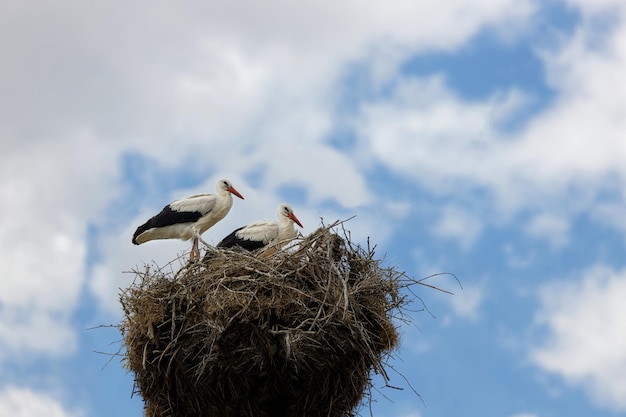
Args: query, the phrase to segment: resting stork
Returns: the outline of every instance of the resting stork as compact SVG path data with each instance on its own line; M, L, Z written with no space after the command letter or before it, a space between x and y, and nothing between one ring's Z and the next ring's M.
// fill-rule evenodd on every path
M296 237L297 233L294 223L301 227L303 227L291 208L288 204L280 204L277 211L278 221L268 221L270 220L259 221L246 226L241 227L235 230L218 243L216 247L229 248L238 246L249 251L251 251L267 247L265 255L275 252Z
M203 194L193 195L173 202L165 206L162 211L137 228L133 236L132 243L138 245L151 240L162 239L179 239L186 240L193 239L193 243L190 256L190 260L197 260L200 254L198 246L198 240L205 244L200 235L225 217L231 209L233 203L232 194L242 199L245 199L232 185L230 181L221 178L217 183L217 194Z

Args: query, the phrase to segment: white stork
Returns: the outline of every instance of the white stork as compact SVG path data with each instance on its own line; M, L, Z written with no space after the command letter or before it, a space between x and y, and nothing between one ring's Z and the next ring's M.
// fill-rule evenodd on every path
M267 247L266 255L276 251L296 237L297 233L294 223L301 227L303 227L291 208L288 204L280 204L277 211L278 221L268 221L270 220L259 221L235 230L218 243L217 247L229 248L238 246L249 251Z
M233 203L232 194L242 199L245 199L232 185L227 179L221 179L216 183L217 194L203 194L193 195L173 202L165 206L162 211L137 228L133 236L132 243L138 245L151 240L162 239L177 239L188 240L193 238L193 243L190 258L195 261L200 255L198 245L199 240L206 244L199 236L226 216L231 208Z

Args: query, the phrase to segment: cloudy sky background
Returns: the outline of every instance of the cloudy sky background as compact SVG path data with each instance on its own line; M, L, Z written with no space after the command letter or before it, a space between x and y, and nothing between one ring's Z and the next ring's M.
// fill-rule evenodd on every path
M197 192L213 192L217 178L228 177L247 200L235 202L230 215L203 236L213 244L234 228L257 219L273 218L278 202L290 202L309 233L324 221L355 217L347 225L358 242L370 238L387 262L417 278L444 271L456 273L464 288L444 276L432 282L456 293L453 297L425 289L418 292L432 313L415 312L413 325L402 325L402 344L392 364L422 397L418 398L400 375L391 372L391 384L405 389L373 391L375 416L400 417L474 416L489 417L626 416L626 215L626 2L615 0L349 1L95 2L25 0L0 4L0 416L39 417L141 416L142 399L131 396L132 379L117 360L96 352L117 352L120 336L114 328L91 328L120 322L118 292L134 278L124 272L152 261L163 265L190 247L186 242L153 242L136 248L129 242L135 228L170 201Z

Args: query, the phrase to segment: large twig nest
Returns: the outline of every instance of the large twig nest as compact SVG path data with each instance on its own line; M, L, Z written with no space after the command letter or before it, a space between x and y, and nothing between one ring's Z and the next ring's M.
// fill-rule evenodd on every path
M392 319L400 314L406 299L400 295L404 275L392 268L382 268L370 247L366 250L352 244L344 229L342 238L335 231L336 225L322 227L312 234L270 257L258 257L247 252L228 250L210 250L201 262L190 263L174 274L146 268L131 287L123 291L120 297L125 314L121 327L126 348L125 365L135 374L136 388L146 403L146 417L212 417L350 416L354 414L370 383L370 372L385 373L385 361L399 341L396 326Z

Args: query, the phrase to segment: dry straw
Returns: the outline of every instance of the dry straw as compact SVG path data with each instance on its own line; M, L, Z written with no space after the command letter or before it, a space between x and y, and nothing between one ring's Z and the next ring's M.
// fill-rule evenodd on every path
M145 402L145 414L149 417L277 417L352 416L371 386L370 372L380 373L386 378L386 360L399 342L395 320L403 315L403 307L410 301L401 293L402 288L418 283L395 269L382 267L372 248L365 249L351 243L342 223L337 222L296 241L286 249L266 258L242 251L209 249L201 261L184 265L176 274L148 268L141 272L135 271L138 279L119 296L125 315L120 326L125 342L125 366L135 374L135 385Z

